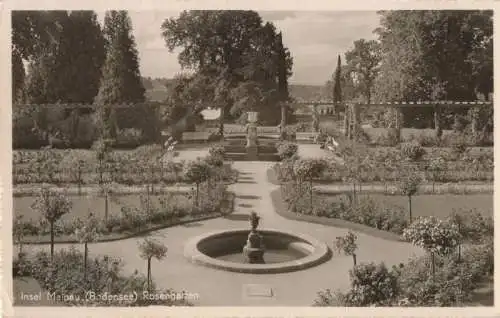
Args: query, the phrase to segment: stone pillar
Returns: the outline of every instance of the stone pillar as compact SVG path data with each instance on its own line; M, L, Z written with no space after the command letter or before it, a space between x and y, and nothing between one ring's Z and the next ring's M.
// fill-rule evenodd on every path
M395 131L398 143L401 142L402 121L402 114L400 106L397 106L393 108L395 115Z
M284 129L287 124L287 106L285 102L281 102L280 106L281 108L281 118L280 125L281 123L281 128Z
M348 137L349 135L349 121L350 123L349 116L349 105L347 104L345 104L344 111L344 136Z
M313 105L312 120L312 128L313 132L318 132L319 130L319 118L318 109L318 105Z
M352 105L352 124L351 139L356 139L358 135L358 132L360 128L360 105L356 103Z
M438 105L435 105L434 108L434 124L435 134L436 138L441 138L442 134L442 129L440 120L441 118L440 113L441 113L440 109Z
M470 109L471 121L471 125L472 135L475 137L477 137L478 133L478 127L479 115L479 111L478 107L474 107Z

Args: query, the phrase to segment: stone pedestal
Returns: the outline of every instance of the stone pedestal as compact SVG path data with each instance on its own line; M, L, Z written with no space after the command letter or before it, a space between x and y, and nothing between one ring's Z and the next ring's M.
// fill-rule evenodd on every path
M251 161L258 161L259 158L258 153L258 146L254 145L256 146L246 146L247 155L247 159Z
M246 151L247 149L247 158L253 161L258 160L258 145L257 122L257 116L258 118L257 112L248 112L248 123L246 128L247 138Z
M264 264L264 260L263 256L265 251L263 241L263 237L255 231L251 231L249 235L246 244L243 249L243 254L247 259L248 263L255 264Z

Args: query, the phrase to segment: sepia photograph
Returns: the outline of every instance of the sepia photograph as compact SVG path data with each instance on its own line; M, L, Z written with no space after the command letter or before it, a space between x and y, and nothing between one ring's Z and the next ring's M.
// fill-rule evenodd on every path
M17 307L293 307L367 307L494 307L494 237L493 10L274 11L244 10L95 10L15 10L11 12L12 159L12 221L12 253L12 275L12 306Z

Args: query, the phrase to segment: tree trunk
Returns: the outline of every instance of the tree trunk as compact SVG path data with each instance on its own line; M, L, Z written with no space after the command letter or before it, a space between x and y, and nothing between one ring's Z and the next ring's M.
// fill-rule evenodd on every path
M147 198L146 205L146 211L149 215L150 209L150 192L149 187L147 184L146 187Z
M199 183L196 183L196 190L195 205L197 207L199 207Z
M431 263L432 275L434 279L435 277L435 257L434 253L431 253Z
M105 221L109 220L108 219L109 203L108 197L108 193L106 190L105 197Z
M154 180L155 170L153 166L151 167L150 168L151 187L151 193L154 193Z
M147 287L149 293L151 290L151 258L150 256L147 260Z
M462 261L461 260L461 245L459 242L458 247L458 262Z
M349 114L348 110L349 110L347 103L344 107L344 136L347 137L349 136Z
M88 244L86 241L84 244L84 279L85 283L87 279L87 269L88 251Z
M409 213L410 225L412 222L412 208L411 197L409 194L408 199L408 205Z
M78 183L78 194L81 195L82 176L81 166L79 164L77 168L78 169L77 173Z
M358 265L357 264L357 261L356 254L354 254L352 255L353 259L354 266Z
M287 111L287 105L284 103L282 103L281 108L281 121L280 123L281 127L281 131L284 131L285 127L287 123L287 117L286 119Z
M310 181L310 212L312 215L313 209L313 180L311 176Z
M353 201L355 204L356 200L356 184L357 183L353 182L353 193L352 191L353 195Z
M99 184L101 185L103 182L103 172L102 161L103 160L99 159Z
M54 237L55 239L54 230L54 221L50 222L50 240L51 244L50 249L51 260L53 260L54 252Z
M221 106L220 109L219 127L219 134L222 136L224 136L224 119L225 115L224 106Z

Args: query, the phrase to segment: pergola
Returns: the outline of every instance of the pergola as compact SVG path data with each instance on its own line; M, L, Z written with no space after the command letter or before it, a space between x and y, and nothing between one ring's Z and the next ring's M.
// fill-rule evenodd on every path
M356 135L360 125L360 113L362 109L378 107L389 108L393 108L397 113L394 128L400 136L402 126L401 115L401 109L406 108L425 107L434 109L434 121L436 133L440 135L441 127L441 118L440 114L442 109L449 108L454 108L467 109L483 107L493 107L493 101L438 101L396 102L374 103L352 103L346 102L340 103L336 103L326 100L319 100L317 101L296 101L290 104L297 105L308 105L316 108L319 106L326 106L326 113L337 114L336 110L340 106L345 109L344 118L344 130L346 135L350 138ZM472 116L472 130L475 134L478 129L478 120L477 116Z

